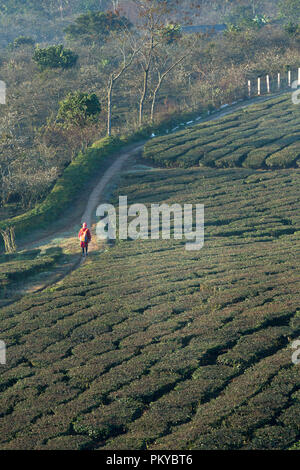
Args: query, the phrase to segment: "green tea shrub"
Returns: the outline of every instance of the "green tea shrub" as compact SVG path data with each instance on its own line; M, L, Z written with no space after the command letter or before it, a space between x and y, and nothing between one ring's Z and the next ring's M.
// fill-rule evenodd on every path
M300 155L300 148L298 144L293 144L273 154L266 159L266 165L271 168L288 168L294 165L298 159Z

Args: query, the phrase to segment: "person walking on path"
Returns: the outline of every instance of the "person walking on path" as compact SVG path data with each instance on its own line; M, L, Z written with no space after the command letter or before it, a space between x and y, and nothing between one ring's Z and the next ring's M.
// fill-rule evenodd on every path
M88 254L88 246L91 240L91 234L89 229L88 228L86 223L83 223L82 227L79 232L78 234L78 238L79 238L82 250L82 255L85 256L83 255L87 256Z

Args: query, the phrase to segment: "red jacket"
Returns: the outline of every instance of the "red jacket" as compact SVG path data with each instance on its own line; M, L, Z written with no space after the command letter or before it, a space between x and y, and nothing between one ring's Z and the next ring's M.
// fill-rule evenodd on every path
M85 229L81 228L78 234L78 237L79 241L82 235L83 235L84 231L86 231L88 242L88 244L91 240L91 234L89 229ZM83 243L85 242L80 242Z

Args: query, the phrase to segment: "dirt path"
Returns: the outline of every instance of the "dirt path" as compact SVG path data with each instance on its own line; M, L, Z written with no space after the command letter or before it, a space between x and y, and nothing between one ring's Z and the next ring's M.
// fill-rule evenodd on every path
M144 144L140 144L132 150L121 155L108 169L101 178L98 183L93 190L90 196L85 210L83 216L82 214L81 223L86 222L90 227L92 224L92 216L93 212L101 200L101 196L108 183L118 174L119 174L124 164L128 159L136 154L143 149Z
M79 268L88 259L82 257L77 234L79 225L77 221L86 222L91 229L93 237L89 252L92 253L100 250L105 247L105 243L102 245L97 241L95 233L96 224L94 223L93 216L97 207L104 198L107 188L115 177L120 175L123 167L130 157L134 157L143 149L144 143L141 142L127 148L127 150L120 153L96 183L84 207L84 211L82 215L78 217L77 209L74 210L73 217L68 217L66 226L62 226L56 231L54 226L50 228L47 234L36 240L27 241L19 246L19 250L35 249L39 249L43 252L52 247L58 246L62 249L64 254L60 263L57 263L50 271L32 276L24 282L20 282L12 296L3 301L0 306L8 304L17 300L26 294L41 292L52 285L61 281L73 271Z
M93 237L89 252L92 252L99 249L95 234L95 228L93 225L93 214L103 197L105 189L114 178L119 175L124 165L130 157L133 157L143 149L144 144L140 143L126 151L121 153L100 178L98 182L92 191L89 197L83 213L81 217L81 223L86 222L91 229ZM74 248L77 253L79 250L79 245L76 228L74 233L74 223L53 235L48 236L34 242L31 246L35 248L48 247L52 245L60 244L70 249ZM78 268L85 260L85 258L77 256L74 262L73 270L68 267L66 274L61 277L61 279L71 271Z
M101 198L106 187L116 175L119 175L125 162L142 150L146 142L131 146L125 151L121 152L120 154L100 178L89 197L83 213L81 217L81 223L86 222L91 228L92 224L92 215L96 207L101 202ZM256 103L264 102L282 94L287 94L286 90L275 95L256 97L245 101L237 102L196 121L189 125L185 123L185 127L189 127L200 124L204 122L215 120ZM44 236L32 242L29 242L20 246L21 249L27 249L30 247L39 247L57 241L59 242L68 235L70 236L74 235L74 224L78 225L73 219L73 222L68 221L68 225L56 231L49 229L47 235Z
M20 249L36 248L45 249L52 246L61 246L70 257L70 261L63 267L60 266L47 280L29 286L29 291L34 292L41 291L50 286L60 281L74 270L79 268L85 260L79 253L79 243L77 237L77 231L78 223L74 219L78 216L74 214L72 222L68 221L68 225L56 231L49 229L47 235L39 239L21 246ZM145 143L140 142L134 146L130 146L126 151L121 152L100 178L94 187L89 197L81 217L81 223L86 222L91 229L93 238L89 248L91 253L101 250L95 234L95 223L93 226L93 215L97 206L103 201L103 197L108 186L120 174L125 163L132 157L139 153L143 148ZM200 124L207 121L213 121L255 103L266 101L287 92L285 91L279 94L259 97L248 100L235 103L197 121L193 121L192 125Z
M139 144L131 150L121 154L113 164L108 168L95 187L90 195L84 212L81 218L81 224L85 222L92 230L92 241L89 248L89 251L92 252L100 248L99 247L95 233L95 228L93 225L93 215L97 207L100 203L103 197L105 190L111 181L117 176L119 176L124 165L129 159L129 158L133 157L141 151L143 150L144 144ZM82 257L81 259L80 265L86 260Z

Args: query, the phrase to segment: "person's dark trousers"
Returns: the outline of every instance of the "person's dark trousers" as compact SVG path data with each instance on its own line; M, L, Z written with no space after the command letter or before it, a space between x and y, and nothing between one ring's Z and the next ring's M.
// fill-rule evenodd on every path
M86 254L87 256L88 254L88 246L84 246L86 247L82 247L82 255Z

